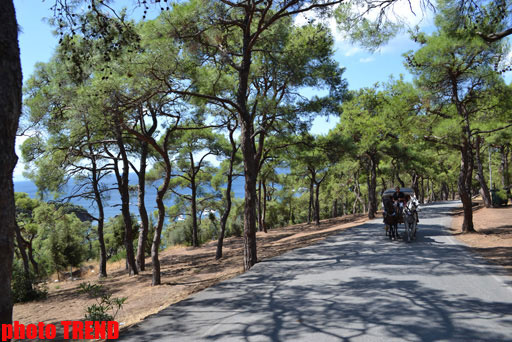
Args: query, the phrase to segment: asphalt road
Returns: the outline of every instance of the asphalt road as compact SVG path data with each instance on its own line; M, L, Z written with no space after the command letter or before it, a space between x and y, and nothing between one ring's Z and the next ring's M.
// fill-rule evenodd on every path
M316 245L296 250L256 265L248 272L231 280L223 282L168 308L121 334L119 341L306 341L310 342L333 341L512 341L512 278L506 276L502 268L488 264L452 238L445 228L450 222L449 210L459 204L455 202L444 202L424 208L420 214L420 222L417 240L409 244L402 241L390 241L384 236L382 220L375 220L331 237ZM403 233L403 224L398 231Z

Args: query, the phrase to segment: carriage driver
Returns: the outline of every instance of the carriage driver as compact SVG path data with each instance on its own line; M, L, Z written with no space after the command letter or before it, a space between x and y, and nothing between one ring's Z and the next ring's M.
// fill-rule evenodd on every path
M400 187L398 186L396 186L395 191L395 193L393 193L393 200L396 205L400 207L403 207L405 201L405 197L404 193L400 191Z

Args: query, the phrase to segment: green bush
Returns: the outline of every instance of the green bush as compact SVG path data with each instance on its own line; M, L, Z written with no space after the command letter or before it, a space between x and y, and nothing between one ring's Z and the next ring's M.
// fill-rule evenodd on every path
M492 200L493 206L502 206L507 205L508 199L508 195L505 189L501 190L491 190Z
M187 224L188 219L184 221L179 221L171 223L165 230L164 241L167 246L180 245L190 245L192 240L191 226Z
M82 283L79 285L80 289L79 292L87 294L91 297L96 299L96 303L86 308L85 320L96 321L110 321L114 320L127 298L126 297L120 298L113 298L111 293L106 290L103 285L86 283Z
M111 262L115 262L126 258L126 251L127 250L124 249L120 250L115 254L111 256L108 260Z
M502 202L502 203L506 205L507 201L508 203L508 198L507 191L503 189L504 190L499 190L496 194L500 199Z
M48 291L46 287L39 286L33 283L34 276L31 273L28 279L20 262L17 261L13 263L13 268L11 284L11 292L12 298L14 303L18 303L31 301L36 300L44 299L48 296Z
M243 230L244 226L243 224L243 220L237 217L233 221L232 220L230 225L228 225L227 230L226 237L234 236L237 237L241 237L242 235Z

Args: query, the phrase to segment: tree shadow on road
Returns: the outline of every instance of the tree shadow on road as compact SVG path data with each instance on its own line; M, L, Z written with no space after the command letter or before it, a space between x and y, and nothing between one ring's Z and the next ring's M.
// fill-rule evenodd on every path
M489 265L468 252L466 247L450 243L444 236L449 234L439 225L422 225L415 242L389 241L384 235L382 224L374 222L364 224L339 235L330 237L316 245L296 250L258 264L250 271L236 278L221 283L169 308L124 332L120 340L153 341L160 339L170 341L284 341L305 340L340 341L369 340L440 341L510 341L512 334L512 304L476 298L454 291L446 281L457 276L476 276L489 272ZM430 286L420 277L428 277L442 286ZM492 270L493 274L500 273L500 268Z

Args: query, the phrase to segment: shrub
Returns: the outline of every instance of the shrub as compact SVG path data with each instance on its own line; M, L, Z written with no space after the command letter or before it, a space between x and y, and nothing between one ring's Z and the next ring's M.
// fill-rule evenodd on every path
M111 293L106 290L103 285L86 283L82 283L79 285L80 289L79 292L87 294L91 297L96 299L96 303L86 308L85 320L96 321L110 321L114 320L119 311L122 307L127 298L126 297L118 298L113 298Z
M28 302L29 301L44 299L48 296L48 292L47 288L43 286L39 286L33 283L34 276L30 273L28 280L23 268L23 266L18 262L13 263L13 268L11 284L11 292L12 298L14 303Z

